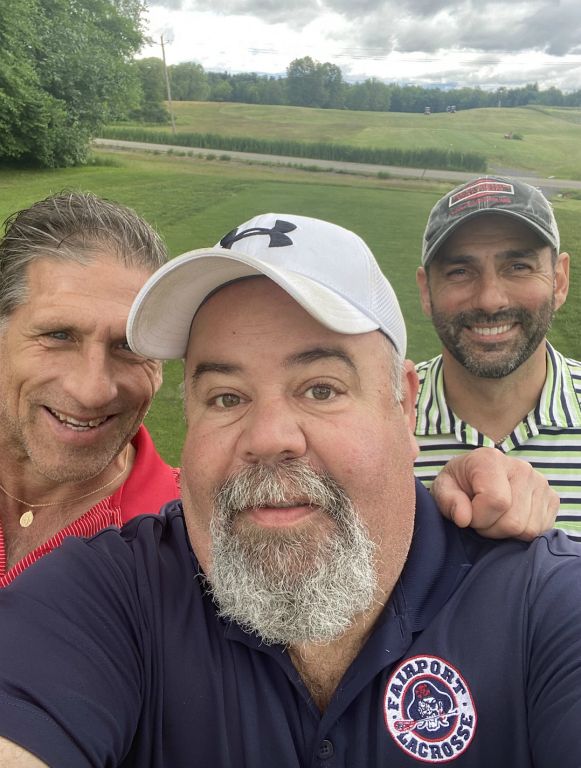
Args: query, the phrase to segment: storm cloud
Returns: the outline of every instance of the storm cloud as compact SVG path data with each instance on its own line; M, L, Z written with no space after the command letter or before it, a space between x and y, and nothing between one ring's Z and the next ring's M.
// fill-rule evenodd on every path
M147 0L154 40L164 33L170 63L195 60L211 71L253 71L262 73L283 74L291 60L305 56L338 64L345 78L352 81L374 77L391 82L478 86L492 88L538 82L541 87L555 86L564 90L581 89L581 0L400 0L294 0L291 6L276 0ZM160 55L154 42L147 55Z
M149 4L175 10L210 12L222 16L231 15L253 17L267 23L283 23L292 28L301 27L328 13L349 22L350 36L349 45L355 49L369 49L373 51L432 52L450 48L492 52L537 50L556 56L581 53L581 2L577 0L530 0L510 3L487 0L459 0L455 2L448 0L295 0L290 8L278 0L157 0Z

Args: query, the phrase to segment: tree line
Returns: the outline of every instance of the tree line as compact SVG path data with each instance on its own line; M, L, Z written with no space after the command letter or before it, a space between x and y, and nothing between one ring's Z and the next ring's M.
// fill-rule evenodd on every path
M285 77L278 77L249 73L206 72L200 63L186 62L168 67L171 83L172 98L179 101L224 101L262 104L373 111L423 113L426 107L430 107L432 112L446 111L448 107L455 106L457 110L489 107L520 107L530 105L569 107L581 107L581 90L565 93L554 87L542 90L536 83L514 88L501 87L492 91L467 87L447 89L387 83L375 78L369 78L362 82L351 83L346 81L339 66L327 62L321 63L307 56L293 60L287 68ZM157 68L160 94L164 92L162 61L149 60L148 67Z

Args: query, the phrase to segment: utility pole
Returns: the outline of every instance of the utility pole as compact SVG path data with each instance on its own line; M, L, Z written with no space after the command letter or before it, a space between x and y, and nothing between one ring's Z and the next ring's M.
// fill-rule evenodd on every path
M160 42L161 40L162 57L165 77L167 93L168 103L172 127L172 132L175 137L176 134L175 120L172 103L171 91L169 75L166 63L164 40L163 34L161 34Z

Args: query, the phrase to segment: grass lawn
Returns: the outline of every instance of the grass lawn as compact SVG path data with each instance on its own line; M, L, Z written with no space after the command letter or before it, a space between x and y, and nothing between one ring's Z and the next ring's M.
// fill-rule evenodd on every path
M560 178L581 179L581 110L533 107L504 109L492 108L460 111L454 114L437 113L427 116L421 114L365 112L210 102L174 102L177 131L221 134L228 136L249 136L267 139L292 139L302 141L322 141L366 147L409 149L422 148L451 149L482 154L488 159L489 169L501 168L522 170ZM511 133L523 135L523 140L505 140L504 135ZM169 139L172 128L165 127ZM159 126L151 126L152 130L159 131Z
M407 321L409 339L408 354L416 362L436 354L439 347L430 322L421 314L414 277L419 258L421 239L426 218L431 207L449 186L425 181L402 181L324 173L314 173L293 169L158 155L159 154L119 153L97 153L99 165L54 171L4 171L0 176L0 219L42 197L65 188L85 190L129 204L156 226L167 242L172 256L194 248L212 245L231 228L260 212L275 211L315 216L333 221L357 232L368 242L395 288ZM555 212L561 228L563 245L572 255L572 282L568 303L559 311L550 338L561 351L573 357L581 358L581 340L576 312L581 296L581 200L563 199L555 201ZM181 363L166 363L164 385L151 410L147 422L162 453L171 462L178 463L183 433L180 393Z

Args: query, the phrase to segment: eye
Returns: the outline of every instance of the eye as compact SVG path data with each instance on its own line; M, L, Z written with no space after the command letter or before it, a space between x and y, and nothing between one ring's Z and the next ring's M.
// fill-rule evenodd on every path
M459 268L452 269L446 272L446 277L452 279L465 277L467 274L467 270L461 267L457 267Z
M129 358L139 362L144 361L148 359L134 352L131 348L127 340L123 340L116 344L115 351L120 354L125 358Z
M331 386L327 384L314 384L305 391L305 396L308 398L321 401L329 400L336 396L337 394L336 390Z
M239 405L242 401L241 397L233 393L225 393L213 398L212 403L219 408L227 409L235 407Z
M66 341L70 339L70 334L66 331L63 330L59 331L51 331L44 334L47 338L52 339L56 341Z
M510 270L513 272L526 272L530 271L531 267L528 263L517 262L510 265Z

